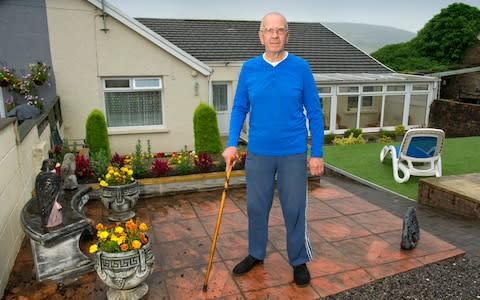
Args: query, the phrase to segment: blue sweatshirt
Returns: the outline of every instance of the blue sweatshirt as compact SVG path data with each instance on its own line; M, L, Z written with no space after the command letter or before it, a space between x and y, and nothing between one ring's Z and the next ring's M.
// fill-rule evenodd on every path
M231 115L229 137L227 146L237 146L239 135L247 114L249 113L248 151L259 155L282 156L304 153L307 151L307 143L308 135L305 110L308 118L311 135L311 157L323 157L323 145L324 131L322 110L318 93L309 64L303 59L290 53L287 57L274 67L263 59L262 55L253 58L245 62L241 70L235 96Z

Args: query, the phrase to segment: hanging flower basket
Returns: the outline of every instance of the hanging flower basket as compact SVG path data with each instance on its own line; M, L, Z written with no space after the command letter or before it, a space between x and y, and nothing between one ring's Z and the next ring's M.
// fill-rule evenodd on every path
M0 70L0 86L2 87L6 87L10 85L14 82L15 77L14 74L14 70L7 67L1 67Z
M50 67L48 67L45 63L41 62L38 62L33 64L29 64L29 68L31 72L31 77L30 75L31 80L36 84L34 85L40 86L47 82L49 75L49 71Z

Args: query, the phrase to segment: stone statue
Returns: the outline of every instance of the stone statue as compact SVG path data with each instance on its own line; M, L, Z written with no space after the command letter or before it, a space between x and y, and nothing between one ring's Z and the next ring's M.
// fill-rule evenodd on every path
M407 250L415 248L420 237L420 230L417 217L416 215L416 211L414 207L409 207L405 215L403 220L403 224L401 242L401 249Z
M42 226L49 228L57 226L63 223L62 207L58 201L61 182L60 177L55 173L55 169L51 170L49 166L50 166L48 161L44 161L42 165L42 171L37 175L35 184L37 203L39 214L40 212ZM54 162L52 166L56 166Z
M67 153L64 157L63 162L61 166L61 175L63 183L63 188L66 190L72 190L77 188L78 186L77 178L75 174L76 166L75 155L72 153Z
M53 172L55 171L56 161L53 159L44 159L42 163L41 171L48 172Z

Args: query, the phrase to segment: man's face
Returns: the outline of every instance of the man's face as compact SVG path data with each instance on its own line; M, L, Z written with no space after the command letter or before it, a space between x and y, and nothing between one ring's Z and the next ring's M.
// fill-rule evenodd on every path
M279 53L283 51L286 43L288 42L288 31L283 17L279 15L272 14L265 17L263 21L263 27L259 33L259 37L261 42L265 47L266 52L273 53Z

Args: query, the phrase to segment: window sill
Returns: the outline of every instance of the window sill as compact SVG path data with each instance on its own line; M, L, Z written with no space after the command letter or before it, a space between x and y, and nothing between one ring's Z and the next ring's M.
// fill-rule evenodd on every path
M111 135L125 135L136 134L157 133L168 133L170 129L163 127L119 127L115 128L108 128L108 134Z

